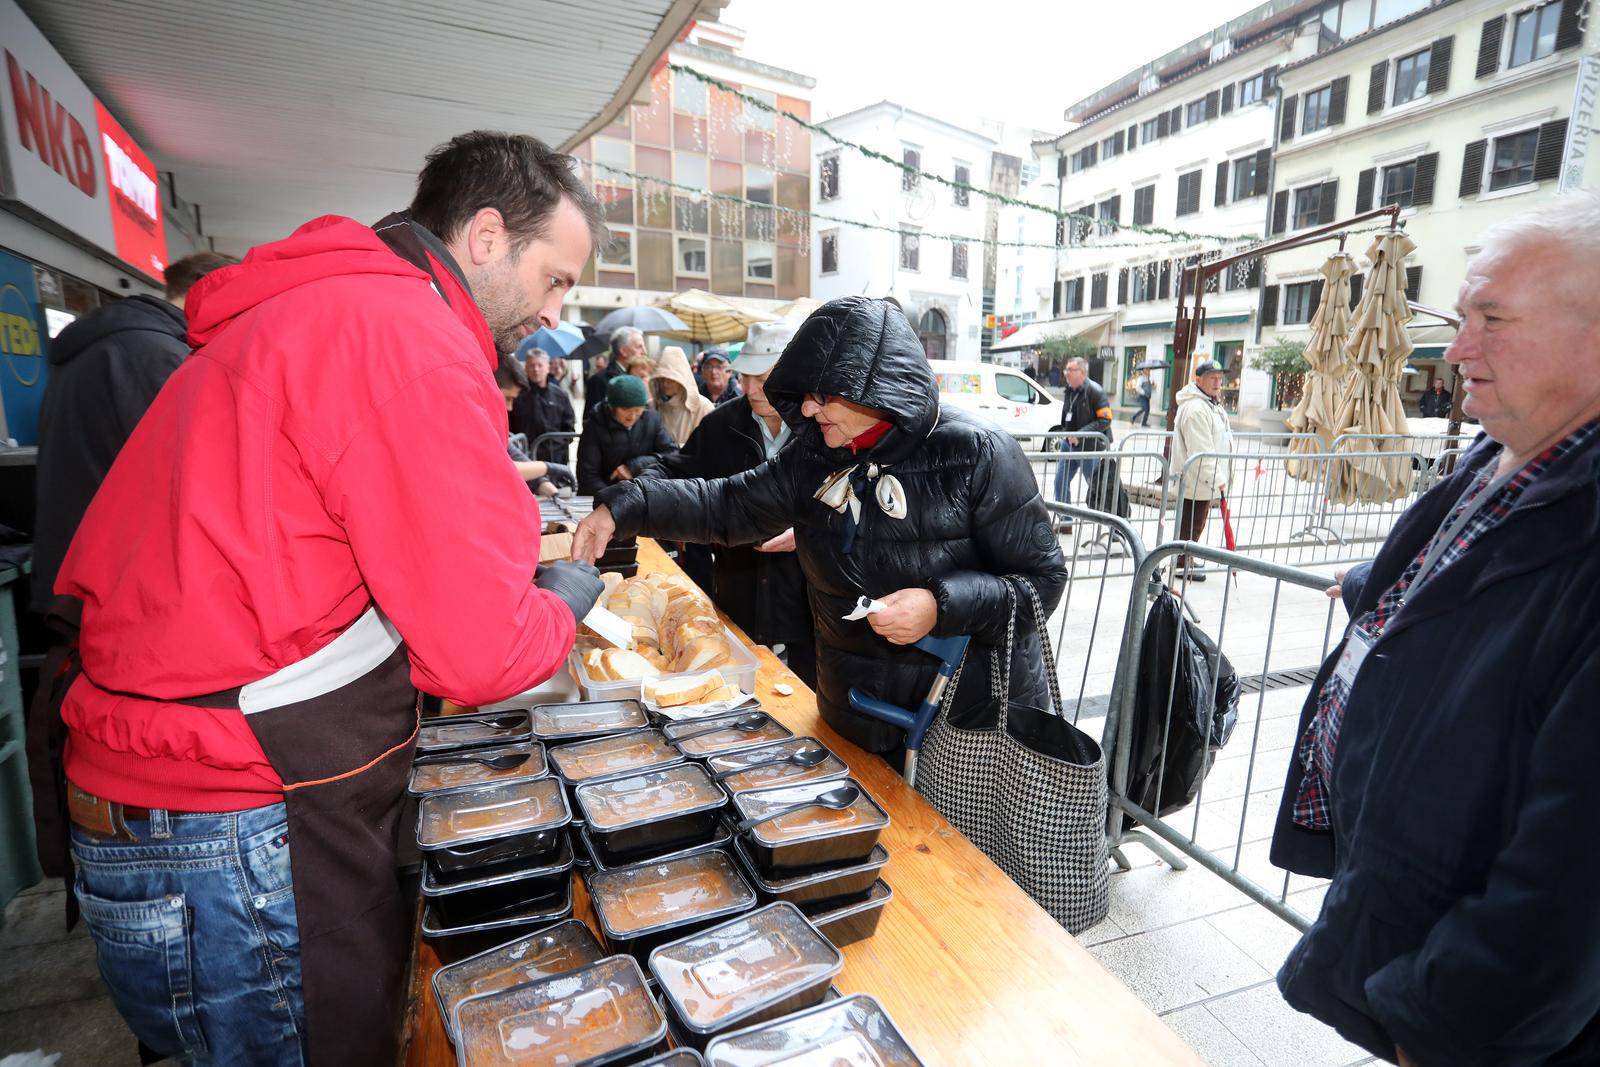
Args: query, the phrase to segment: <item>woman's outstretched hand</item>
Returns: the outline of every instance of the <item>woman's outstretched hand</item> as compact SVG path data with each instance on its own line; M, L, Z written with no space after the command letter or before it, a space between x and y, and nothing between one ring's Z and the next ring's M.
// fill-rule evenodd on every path
M937 604L932 592L921 588L909 588L899 590L879 599L885 608L866 617L873 630L892 643L899 645L911 644L924 637L932 630L937 620Z
M572 555L574 560L592 564L605 552L615 532L615 523L609 510L603 506L598 506L580 522L574 536Z
M756 546L757 551L770 553L789 552L794 552L796 549L794 529L792 527L771 539Z

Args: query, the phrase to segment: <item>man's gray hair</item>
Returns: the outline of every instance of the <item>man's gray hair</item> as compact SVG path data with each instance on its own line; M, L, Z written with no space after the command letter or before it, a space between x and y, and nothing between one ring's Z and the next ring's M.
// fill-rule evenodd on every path
M536 346L529 348L524 357L524 364L540 357L550 360L550 354L542 348Z
M1087 372L1088 368L1088 363L1083 357L1072 357L1066 361L1065 367L1069 368L1076 367Z
M1546 247L1555 246L1584 259L1592 257L1600 246L1600 191L1584 188L1566 193L1513 216L1492 227L1483 234L1479 243L1484 249L1492 244L1516 244L1531 243Z
M635 337L643 338L643 331L635 327L629 326L623 326L614 330L610 336L610 349L613 354L620 355L623 347L629 343Z

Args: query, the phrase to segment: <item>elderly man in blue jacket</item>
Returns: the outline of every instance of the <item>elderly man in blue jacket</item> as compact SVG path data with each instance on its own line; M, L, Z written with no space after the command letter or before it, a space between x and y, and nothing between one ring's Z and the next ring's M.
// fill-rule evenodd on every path
M1333 878L1320 915L1277 975L1284 998L1385 1060L1426 1065L1600 1063L1600 827L1593 810L1600 738L1600 345L1594 293L1600 289L1600 195L1583 191L1515 217L1486 234L1457 297L1463 325L1446 358L1459 369L1467 411L1486 430L1453 474L1408 509L1369 568L1345 579L1351 624L1311 688L1273 842L1273 862L1295 872Z

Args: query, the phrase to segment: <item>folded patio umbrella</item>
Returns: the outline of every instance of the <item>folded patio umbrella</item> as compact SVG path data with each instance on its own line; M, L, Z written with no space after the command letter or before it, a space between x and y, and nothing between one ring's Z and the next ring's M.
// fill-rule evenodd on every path
M1339 383L1347 371L1344 350L1349 328L1350 279L1356 268L1354 258L1342 250L1330 256L1320 269L1323 278L1322 295L1311 321L1311 335L1303 354L1309 366L1300 400L1285 421L1287 428L1296 433L1314 433L1316 438L1292 438L1288 446L1291 453L1305 455L1326 452L1331 446L1335 435L1334 422L1339 412ZM1291 460L1286 464L1289 476L1303 480L1316 480L1325 474L1319 463Z

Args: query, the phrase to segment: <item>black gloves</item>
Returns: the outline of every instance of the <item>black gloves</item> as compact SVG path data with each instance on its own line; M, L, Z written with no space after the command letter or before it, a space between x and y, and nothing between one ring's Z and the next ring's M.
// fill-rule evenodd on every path
M534 583L537 587L552 593L562 600L580 624L606 589L597 569L590 564L564 560L540 565L535 572Z
M576 478L570 466L563 464L546 461L547 470L545 476L559 488L576 488Z

